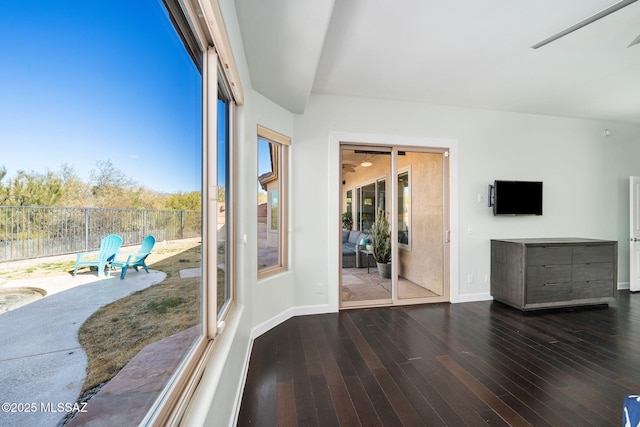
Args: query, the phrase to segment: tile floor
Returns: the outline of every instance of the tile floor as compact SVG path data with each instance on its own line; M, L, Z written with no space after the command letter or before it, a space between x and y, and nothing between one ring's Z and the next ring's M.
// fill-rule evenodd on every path
M376 267L370 267L368 274L366 268L342 268L342 302L388 299L392 298L390 289L391 280L380 277ZM400 277L398 283L398 295L400 299L433 297L439 295L408 280Z

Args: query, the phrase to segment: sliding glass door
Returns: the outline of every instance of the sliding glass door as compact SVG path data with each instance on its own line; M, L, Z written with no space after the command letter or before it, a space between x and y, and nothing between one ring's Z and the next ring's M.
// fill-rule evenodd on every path
M449 297L448 274L448 245L447 241L448 217L447 182L448 170L448 157L445 150L425 149L406 150L395 147L378 147L351 145L342 145L342 182L341 203L342 209L341 308L447 301Z

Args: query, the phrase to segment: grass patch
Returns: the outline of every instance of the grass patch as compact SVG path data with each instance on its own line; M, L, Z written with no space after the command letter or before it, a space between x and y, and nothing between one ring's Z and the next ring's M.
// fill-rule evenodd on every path
M165 314L170 309L172 309L186 302L185 298L176 297L178 298L166 298L159 301L153 301L149 302L147 306L150 310L155 312L159 314Z
M179 270L184 268L184 261L199 267L201 260L201 247L199 243L193 243L193 247L181 248L179 252L163 250L153 253L148 260L148 265L152 268L166 273L167 277L161 282L108 305L95 312L81 327L79 333L79 340L88 355L89 362L86 381L83 386L83 391L90 389L112 378L145 346L195 325L200 322L200 278L179 278Z

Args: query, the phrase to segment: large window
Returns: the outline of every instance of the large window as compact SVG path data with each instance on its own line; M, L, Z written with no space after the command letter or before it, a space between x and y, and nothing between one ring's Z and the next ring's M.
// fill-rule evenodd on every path
M146 260L150 272L130 270L121 282L118 274L112 274L105 292L121 291L101 306L98 276L87 268L70 278L74 259L55 267L65 285L66 301L77 301L85 318L63 321L65 337L86 335L94 342L80 340L87 356L63 342L52 342L53 348L36 348L44 354L68 354L64 364L35 365L38 359L21 351L19 363L34 374L14 381L8 370L0 374L0 394L14 397L16 402L33 401L32 389L53 393L52 401L72 404L80 395L93 396L95 385L101 386L122 374L120 384L133 384L124 366L143 352L146 363L136 372L146 379L144 399L130 398L145 404L110 408L112 412L125 418L121 425L151 424L174 425L199 379L202 358L208 349L215 353L214 339L224 333L224 320L233 315L234 299L234 118L237 104L242 104L242 92L216 1L164 0L138 0L131 2L92 1L86 2L39 2L36 8L22 2L0 2L0 49L6 62L0 68L0 143L4 149L0 161L0 189L21 170L27 170L35 184L49 169L59 191L36 192L50 196L38 208L102 210L109 214L108 229L89 223L83 235L96 234L97 240L110 233L123 236L122 251L133 255L147 234L153 234L158 242ZM7 425L56 425L61 413L33 413L6 420ZM36 337L16 334L11 348L28 349ZM111 395L121 398L141 391L113 385ZM70 221L51 216L43 226L65 228ZM148 213L142 217L119 214L113 207ZM91 409L94 397L87 406L95 424L108 423ZM41 316L41 330L50 331L52 316ZM62 370L80 377L60 384ZM35 56L33 40L43 41ZM79 278L97 285L82 287ZM172 369L165 369L169 359L174 362ZM69 312L68 303L57 309ZM89 294L78 297L83 288Z
M196 368L207 348L215 348L213 343L218 335L224 333L226 321L233 313L235 297L235 228L234 224L235 200L235 161L234 136L236 105L243 104L242 91L222 22L220 11L215 1L205 3L201 9L196 10L191 7L192 3L175 0L163 0L170 10L173 23L181 37L185 48L202 73L202 101L200 113L203 123L201 146L203 157L203 198L204 228L203 232L202 321L201 334L188 354L167 390L165 402L172 402L172 409L163 402L157 419L164 425L167 419L174 423L185 409L190 396L185 390L193 390L201 372ZM215 47L211 46L211 38Z
M225 319L233 314L235 291L234 285L235 251L234 205L235 201L234 172L234 136L236 104L242 104L242 91L228 45L217 2L211 2L198 11L191 8L192 3L175 0L163 0L169 11L171 21L181 38L184 48L202 75L202 96L197 118L202 120L202 136L200 143L202 158L202 191L203 223L202 256L203 264L200 290L202 296L200 334L164 393L165 401L158 401L158 410L154 420L163 424L174 424L186 407L189 397L185 390L192 390L200 372L196 368L206 349L212 347L216 336L224 332ZM212 38L215 48L209 44ZM208 25L215 21L214 28ZM203 35L210 31L209 37Z
M287 196L288 148L290 142L289 138L263 127L259 126L258 131L258 264L259 278L287 269L287 208L286 204Z

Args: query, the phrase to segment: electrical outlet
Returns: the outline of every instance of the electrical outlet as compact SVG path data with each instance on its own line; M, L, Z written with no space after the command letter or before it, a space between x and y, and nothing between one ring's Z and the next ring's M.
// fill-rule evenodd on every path
M321 294L324 292L323 288L323 284L321 283L317 283L316 288L316 293Z
M474 282L474 275L472 274L468 274L467 281L470 284Z

